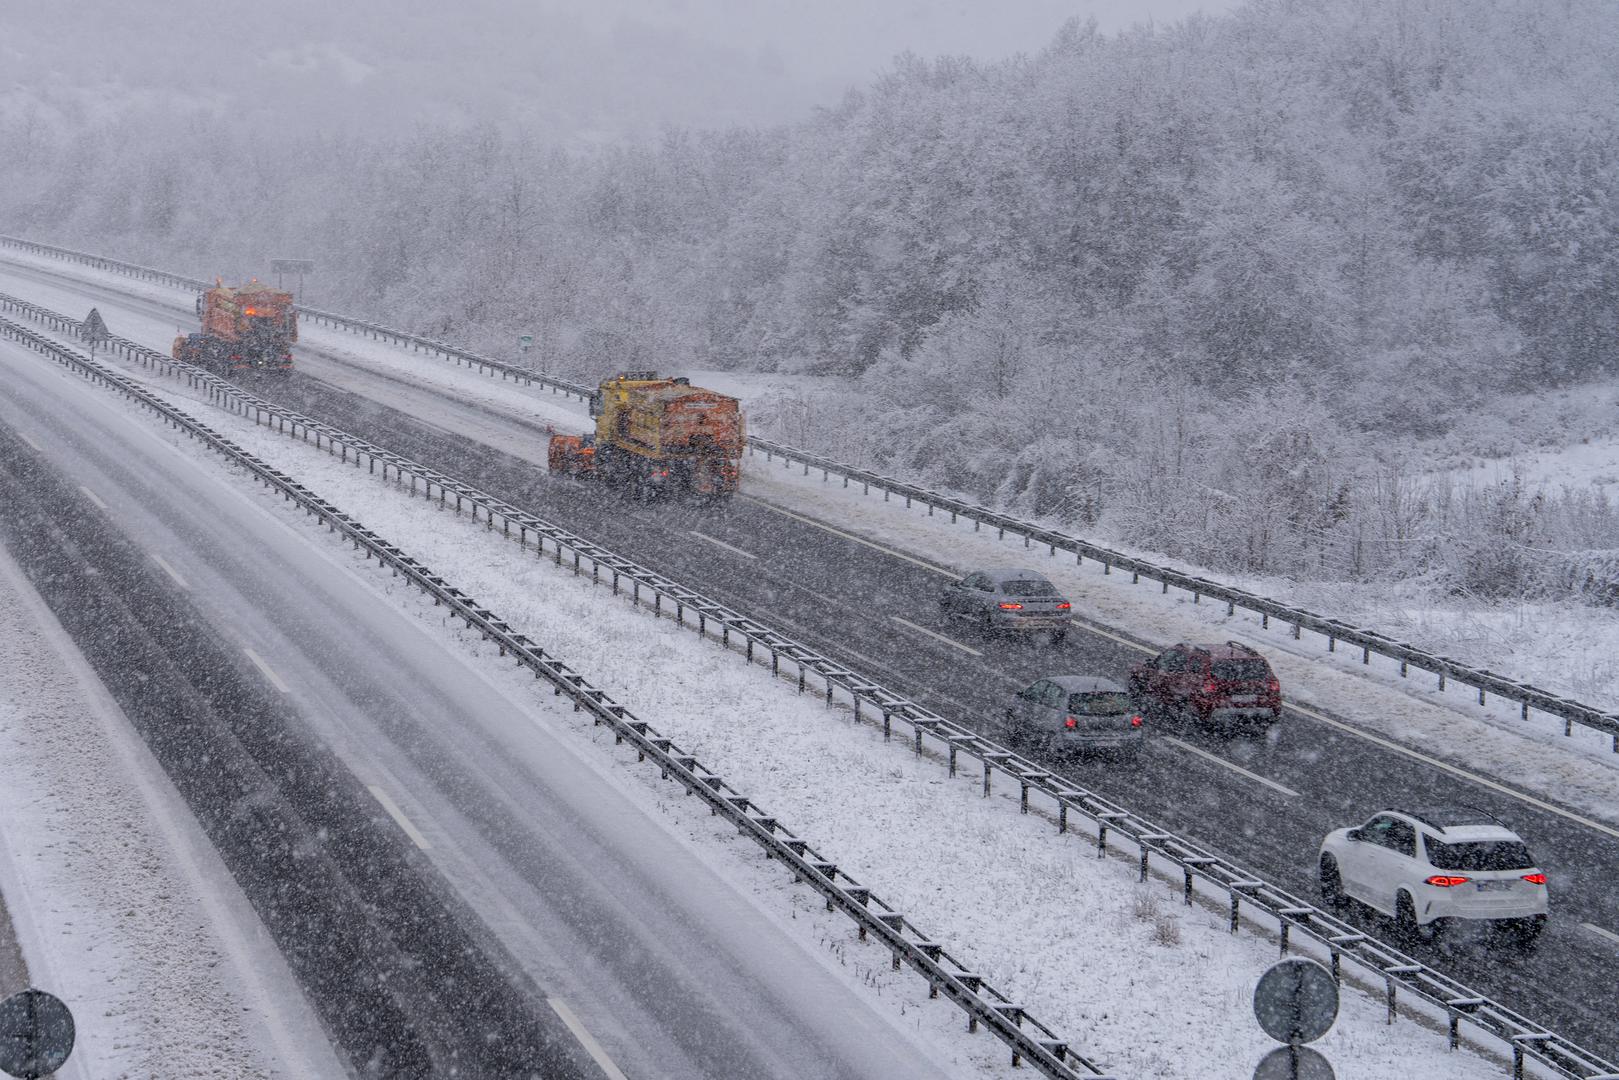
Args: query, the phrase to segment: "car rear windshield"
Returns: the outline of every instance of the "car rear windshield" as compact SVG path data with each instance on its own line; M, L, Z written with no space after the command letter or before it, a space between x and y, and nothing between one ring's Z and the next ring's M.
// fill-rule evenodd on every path
M1058 595L1054 586L1047 581L1032 579L1012 579L1001 582L1001 590L1005 595L1030 597L1053 596Z
M1446 843L1429 838L1425 844L1431 864L1436 868L1448 870L1503 871L1531 869L1535 864L1526 846L1518 841L1485 841Z
M1225 660L1215 660L1212 665L1212 673L1215 678L1237 680L1260 680L1268 678L1270 674L1268 663L1262 659L1227 659Z
M1088 692L1071 694L1069 701L1069 712L1076 715L1115 715L1131 711L1132 703L1128 694L1120 692Z

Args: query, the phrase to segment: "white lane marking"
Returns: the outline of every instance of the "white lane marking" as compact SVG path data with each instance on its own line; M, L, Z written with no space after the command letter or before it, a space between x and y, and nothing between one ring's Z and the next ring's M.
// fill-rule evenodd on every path
M244 647L244 653L269 681L282 693L289 693L290 689L271 667L252 649Z
M950 646L975 656L983 656L981 651L970 647L915 623L897 616L889 616L892 620Z
M547 1002L558 1016L610 1080L629 1080L625 1075L608 1056L605 1051L568 1006L560 998L548 997Z
M368 785L368 789L383 808L389 814L412 841L422 850L430 850L430 845L425 837L406 816L401 809L381 787L374 785Z
M1183 741L1173 736L1162 736L1161 740L1206 759L1290 797L1299 797L1300 793L1281 784L1254 773L1220 757Z
M776 513L870 548L946 577L955 578L960 576L955 571L932 564L805 516L787 510L758 498L744 495L743 498Z
M108 505L98 495L86 486L80 485L79 490L97 507L103 510L108 510Z
M1380 746L1415 759L1440 770L1513 798L1619 840L1619 830L1582 816L1518 790L1496 782L1400 744L1380 737L1289 701L1288 708Z
M1286 707L1384 748L1423 762L1464 780L1475 783L1619 840L1619 830L1554 805L1517 790L1354 726L1333 719L1289 700ZM956 573L799 514L783 509L756 497L743 495L747 500L777 513L947 577L957 577ZM1155 650L1110 633L1092 624L1071 620L1074 626L1151 655Z
M42 453L45 449L26 433L19 431L17 433L19 438L35 450Z
M152 558L182 589L190 589L189 584L185 578L160 555L152 552Z
M689 530L690 534L738 555L751 559L758 559L757 555L735 546L697 530Z
M1074 619L1070 619L1071 624L1087 632L1113 641L1147 655L1157 655L1158 650L1127 639L1112 633L1094 624Z
M1612 943L1619 944L1619 933L1614 932L1590 923L1582 923L1582 926L1587 930L1606 939Z
M753 496L744 496L745 499L781 515L812 526L935 573L953 579L960 576L956 571L944 568L810 518L787 510ZM1092 623L1071 619L1071 624L1085 631L1108 639L1148 655L1155 655L1158 650L1116 635Z

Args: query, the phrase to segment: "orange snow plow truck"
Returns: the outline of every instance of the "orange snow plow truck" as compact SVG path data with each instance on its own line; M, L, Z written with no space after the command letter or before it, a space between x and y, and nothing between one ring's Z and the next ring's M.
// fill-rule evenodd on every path
M603 381L589 406L597 426L593 435L552 435L547 451L550 473L591 479L625 488L644 500L666 492L714 500L727 498L738 489L744 425L737 399L690 385L686 378L661 379L652 371L620 373Z
M197 298L203 332L176 338L171 352L175 359L191 363L217 374L290 374L293 364L290 348L297 339L296 314L292 295L251 281L240 287L227 287L216 279L216 285Z

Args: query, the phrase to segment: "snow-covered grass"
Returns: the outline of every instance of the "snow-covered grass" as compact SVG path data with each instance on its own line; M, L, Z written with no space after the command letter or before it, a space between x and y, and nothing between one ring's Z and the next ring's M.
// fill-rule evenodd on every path
M1250 987L1274 957L1274 944L1249 935L1228 935L1221 915L1201 907L1179 908L1162 882L1137 887L1130 865L1095 858L1089 845L1036 816L1023 816L1005 792L984 800L975 780L949 780L937 763L883 742L878 731L704 642L460 518L315 451L229 414L206 412L213 424L420 558L687 747L948 945L994 982L1123 1077L1246 1076L1268 1043L1251 1020ZM1322 1050L1357 1077L1395 1077L1416 1068L1435 1076L1477 1076L1495 1068L1471 1053L1449 1054L1441 1037L1407 1022L1385 1029L1380 1002L1352 992ZM729 874L743 867L746 887L775 894L788 922L803 922L880 994L897 998L908 1016L921 1007L912 978L889 973L886 952L856 943L847 923L810 923L816 900L779 877L765 878L741 840L712 827L705 815L690 815L681 826L706 842ZM645 798L679 814L656 775L583 721L564 720L598 742ZM407 609L456 633L470 650L493 652L431 605L354 556L355 567ZM196 413L205 405L158 383Z
M262 1078L341 1077L345 1072L331 1053L318 1021L268 935L158 765L10 556L0 549L0 669L16 677L0 679L0 892L13 917L33 984L59 995L76 1015L78 1040L61 1080L164 1076Z

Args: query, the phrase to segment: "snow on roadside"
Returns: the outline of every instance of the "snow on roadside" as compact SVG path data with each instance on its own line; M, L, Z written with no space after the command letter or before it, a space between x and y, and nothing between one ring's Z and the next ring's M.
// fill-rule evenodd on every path
M33 984L61 996L75 1014L79 1039L62 1077L103 1078L164 1076L266 1078L342 1077L346 1074L273 943L158 765L9 554L0 547L0 671L27 673L28 678L0 680L0 892L14 918Z
M1246 1076L1268 1043L1251 1020L1250 987L1274 958L1274 944L1252 936L1227 934L1222 916L1201 907L1181 908L1163 882L1136 886L1132 869L1117 860L1097 860L1083 840L1058 835L1047 820L1018 814L1016 797L980 798L976 780L949 780L937 763L883 742L879 733L724 650L622 601L448 510L440 510L303 444L292 442L157 382L164 392L415 555L670 735L913 918L1002 989L1122 1077ZM1440 1036L1408 1022L1386 1029L1379 1001L1351 992L1323 1051L1358 1078L1401 1077L1415 1067L1435 1077L1474 1076L1496 1068L1471 1053L1451 1054ZM882 950L856 944L845 922L824 941L880 993L905 1001L916 993L913 976L890 973ZM583 720L569 720L621 762L628 781L664 806L667 787ZM784 926L806 920L815 903L777 877ZM391 596L421 617L454 627L441 610L378 574ZM473 634L458 632L468 648L492 654ZM735 876L735 862L715 852L716 868ZM712 835L708 837L734 853L742 840Z
M1079 567L1012 538L997 540L993 532L890 499L776 465L755 454L745 459L746 493L950 568L1025 563L1051 575L1073 598L1081 617L1163 646L1174 641L1238 638L1268 654L1290 699L1351 720L1355 726L1463 768L1481 771L1515 788L1548 796L1603 821L1619 825L1619 756L1611 738L1581 727L1564 737L1562 722L1538 713L1523 721L1515 706L1491 699L1480 707L1468 688L1455 685L1441 693L1430 675L1399 676L1398 662L1375 656L1364 666L1353 648L1327 653L1324 640L1309 632L1295 642L1284 623L1263 628L1257 615L1240 611L1229 617L1218 603L1197 604L1179 590L1165 594L1152 584L1131 585L1127 575L1105 575L1095 562ZM1619 707L1619 630L1610 614L1574 604L1471 611L1403 605L1395 592L1377 599L1371 589L1338 588L1322 594L1342 601L1321 605L1322 595L1277 596L1345 615L1394 635L1457 645L1452 654L1607 707ZM583 430L589 423L580 405L538 388L527 389L433 357L339 331L307 326L304 341L349 363L561 430ZM2 257L104 282L171 306L182 303L175 290L109 274L101 276L52 259L24 259L7 250ZM1277 593L1283 582L1232 581L1259 592ZM731 388L743 391L757 384L738 379Z

